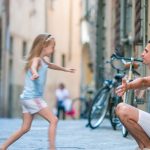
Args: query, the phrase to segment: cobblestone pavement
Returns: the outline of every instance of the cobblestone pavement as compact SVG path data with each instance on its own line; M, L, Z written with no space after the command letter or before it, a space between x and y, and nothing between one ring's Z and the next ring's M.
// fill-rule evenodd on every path
M130 135L127 138L123 138L120 130L114 131L112 129L110 125L110 123L106 118L100 128L93 130L84 126L87 124L86 120L68 120L64 121L60 120L58 125L57 132L56 145L57 143L57 150L136 150L134 149L138 146ZM48 148L48 138L47 133L48 123L45 121L41 119L35 119L33 122L32 126L31 131L26 134L11 146L7 149L10 150L47 150ZM0 119L0 144L12 133L16 130L21 126L21 119Z

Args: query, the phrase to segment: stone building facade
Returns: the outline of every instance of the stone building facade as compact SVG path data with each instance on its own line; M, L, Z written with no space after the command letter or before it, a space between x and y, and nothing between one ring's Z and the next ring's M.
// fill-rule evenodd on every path
M69 90L71 97L79 96L80 78L80 50L81 46L80 39L80 15L81 5L80 0L74 1L62 0L64 1L50 0L42 0L38 1L34 0L28 0L24 1L16 0L9 0L3 1L1 0L0 11L0 32L4 31L5 28L5 33L2 35L0 44L1 48L1 71L0 90L1 94L0 101L0 116L12 117L21 115L21 109L19 101L19 96L22 90L24 82L24 59L30 50L33 39L40 33L49 32L55 37L56 41L56 51L51 61L59 65L67 67L76 69L76 73L72 74L56 71L49 71L47 78L47 82L44 96L49 105L49 108L52 109L55 104L55 90L60 82L63 82Z

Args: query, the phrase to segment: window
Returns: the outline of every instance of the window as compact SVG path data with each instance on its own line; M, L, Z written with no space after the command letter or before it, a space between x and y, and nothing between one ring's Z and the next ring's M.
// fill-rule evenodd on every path
M13 36L11 36L10 39L10 55L14 54L13 53L13 45L14 39L13 41Z
M120 43L120 16L121 18L120 13L120 2L121 1L117 0L115 2L115 42L114 40L116 49L119 45Z
M54 63L54 53L52 53L50 57L50 62Z
M132 27L132 4L130 3L133 3L129 1L125 1L125 8L126 6L125 11L125 21L126 19L125 24L125 28L126 26L125 32L125 36L128 37L129 37L130 33L131 35Z
M66 58L65 54L62 54L62 66L65 67L66 65Z
M56 0L50 0L50 9L53 10L54 10L54 9L55 5L54 7L55 3Z
M23 41L22 46L22 57L24 58L27 54L27 42L25 41Z

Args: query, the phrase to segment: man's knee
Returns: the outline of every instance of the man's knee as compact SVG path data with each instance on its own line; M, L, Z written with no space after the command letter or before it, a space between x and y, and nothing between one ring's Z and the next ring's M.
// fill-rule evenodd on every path
M130 116L127 114L129 114L129 110L128 105L127 105L124 103L119 103L116 108L116 113L119 118L122 118Z

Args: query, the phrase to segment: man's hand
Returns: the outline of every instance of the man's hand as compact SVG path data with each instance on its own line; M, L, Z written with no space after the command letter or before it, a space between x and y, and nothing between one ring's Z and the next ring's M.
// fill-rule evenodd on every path
M122 79L122 86L121 84L118 88L117 86L116 92L118 96L123 96L124 94L127 90L127 83L125 79Z

